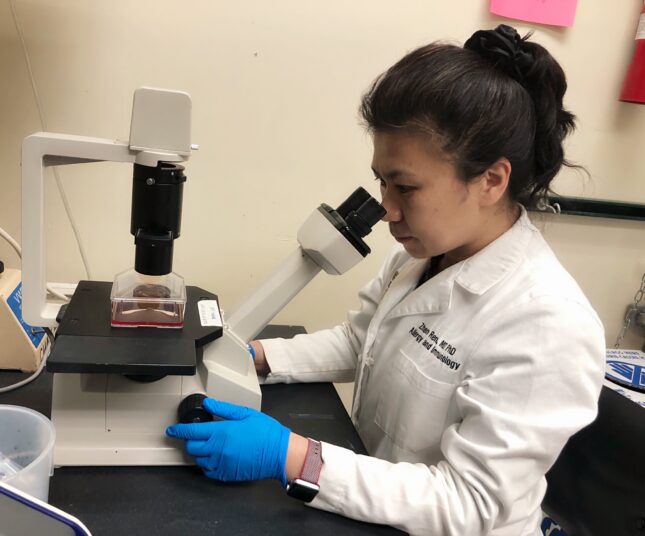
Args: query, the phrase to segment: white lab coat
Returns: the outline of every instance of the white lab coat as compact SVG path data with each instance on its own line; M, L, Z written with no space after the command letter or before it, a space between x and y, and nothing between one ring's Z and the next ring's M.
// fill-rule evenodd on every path
M355 519L391 525L414 535L501 536L539 535L540 507L546 488L545 475L569 437L594 419L603 377L605 345L602 323L571 276L566 272L523 210L513 227L474 256L448 268L415 289L427 261L412 259L400 246L393 249L377 277L360 292L361 307L343 325L290 340L262 340L271 372L266 382L321 381L355 381L352 420L371 457L354 454L351 450L324 443L320 492L311 505Z

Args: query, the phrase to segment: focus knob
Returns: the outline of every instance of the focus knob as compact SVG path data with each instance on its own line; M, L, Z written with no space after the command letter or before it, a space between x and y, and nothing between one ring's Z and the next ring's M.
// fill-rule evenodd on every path
M184 424L191 423L208 422L213 420L213 416L203 407L203 400L207 398L204 394L195 393L188 396L181 402L178 408L178 416L179 422Z

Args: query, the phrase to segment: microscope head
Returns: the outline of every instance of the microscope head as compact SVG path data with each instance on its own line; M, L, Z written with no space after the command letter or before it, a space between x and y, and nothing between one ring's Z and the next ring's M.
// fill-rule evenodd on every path
M321 204L318 209L313 212L298 231L297 239L304 252L310 257L328 274L339 275L344 273L358 263L371 252L369 246L363 241L363 237L370 233L372 228L386 213L385 209L363 188L358 188L335 210L327 204Z

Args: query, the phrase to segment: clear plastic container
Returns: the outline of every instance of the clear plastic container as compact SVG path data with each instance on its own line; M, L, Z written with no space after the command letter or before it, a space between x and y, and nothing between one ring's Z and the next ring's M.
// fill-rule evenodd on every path
M53 474L53 450L55 439L55 430L51 421L41 414L33 410L19 406L7 405L0 405L0 480L47 503L50 478Z
M141 274L131 269L116 275L111 292L111 326L116 327L141 327L182 328L184 323L184 316L186 301L186 290L184 279L174 272L161 276L150 276Z

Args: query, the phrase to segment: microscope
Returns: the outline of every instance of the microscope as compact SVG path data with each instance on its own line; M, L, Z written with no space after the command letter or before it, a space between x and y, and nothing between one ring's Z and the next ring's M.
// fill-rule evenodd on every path
M55 329L55 339L45 368L53 374L52 419L56 429L54 465L178 465L192 462L164 433L165 427L176 422L196 422L211 418L200 405L206 395L260 410L261 392L248 344L288 302L322 270L331 275L342 275L371 252L363 239L385 213L384 208L361 187L335 209L323 203L311 213L297 233L298 246L259 287L223 316L217 295L198 287L186 286L183 278L172 271L173 243L180 236L183 187L186 182L184 165L195 147L190 143L191 101L188 93L143 87L135 91L129 142L43 132L26 137L23 143L22 166L23 316L29 324ZM134 268L117 274L113 282L80 280L68 305L46 299L44 169L50 166L103 161L133 163L131 230L135 244Z

